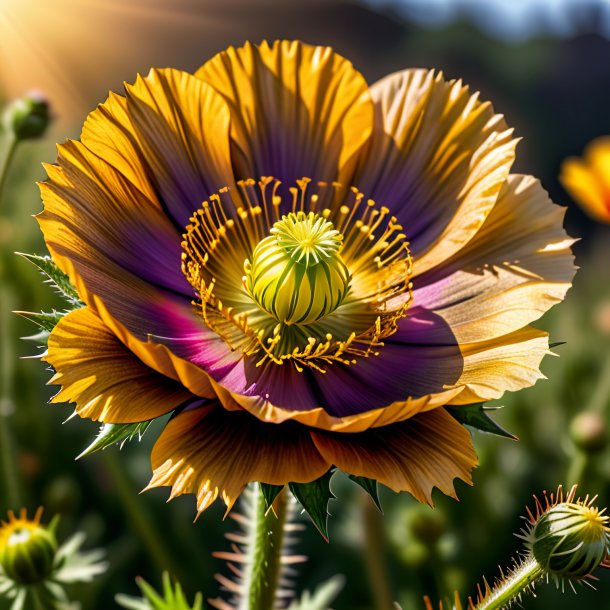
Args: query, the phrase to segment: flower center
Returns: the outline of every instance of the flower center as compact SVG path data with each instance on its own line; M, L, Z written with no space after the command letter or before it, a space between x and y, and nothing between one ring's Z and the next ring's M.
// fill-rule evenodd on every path
M378 355L384 340L396 331L400 319L406 316L411 299L411 258L403 229L387 207L380 206L353 187L347 189L336 183L313 182L305 178L286 188L270 176L256 181L251 179L238 182L238 190L222 189L209 197L193 215L183 237L182 270L197 295L193 303L208 327L220 336L233 351L240 351L246 359L252 358L257 367L290 363L300 372L308 367L321 372L334 363L352 365L360 359Z
M305 325L315 322L337 309L348 293L350 284L350 274L339 253L344 238L331 222L312 212L300 212L286 214L272 226L269 236L261 240L254 249L251 260L246 259L244 284L247 291L255 302L279 322L288 325L296 324Z

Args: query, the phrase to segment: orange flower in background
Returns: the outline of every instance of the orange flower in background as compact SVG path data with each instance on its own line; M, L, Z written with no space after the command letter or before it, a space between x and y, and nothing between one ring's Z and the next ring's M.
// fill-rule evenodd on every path
M583 209L588 215L600 222L610 223L610 136L605 136L596 139L589 143L585 149L582 157L569 157L562 163L560 178L561 183L571 196Z
M44 210L38 217L51 255L72 282L85 306L64 316L51 334L46 359L57 372L51 382L63 387L53 401L74 401L79 416L110 423L142 422L173 412L152 453L153 486L172 486L172 496L195 492L201 512L220 495L229 508L251 480L277 485L314 481L333 467L377 481L429 503L434 486L453 496L455 477L469 482L476 459L470 435L443 407L480 403L533 384L541 375L538 365L549 350L547 334L528 325L565 296L574 272L569 239L562 228L564 210L552 204L537 179L510 174L516 143L503 118L460 83L429 70L404 70L369 86L352 64L329 48L287 41L227 49L203 65L194 75L172 69L154 70L125 88L125 96L113 94L86 120L80 139L60 146L57 164L47 166L49 180L41 185Z

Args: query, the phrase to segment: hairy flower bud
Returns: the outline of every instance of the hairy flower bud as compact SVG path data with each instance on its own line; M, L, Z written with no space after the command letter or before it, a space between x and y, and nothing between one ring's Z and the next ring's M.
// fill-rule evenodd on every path
M5 129L9 132L12 132L17 140L34 139L41 137L46 130L51 120L51 116L48 101L39 93L33 91L14 101L8 106L4 112L3 121Z
M608 525L609 517L593 505L594 499L574 500L575 486L569 493L564 502L559 490L557 503L548 502L544 509L538 503L538 514L534 516L530 514L530 526L523 536L530 552L545 573L557 579L579 580L588 576L598 567L605 563L610 553L610 529Z
M266 311L280 322L288 325L313 323L336 309L342 302L349 290L350 274L339 253L342 243L342 235L324 217L311 213L296 212L288 214L274 224L270 235L259 242L254 250L251 261L245 263L245 286L252 298Z
M0 531L0 565L7 577L18 584L29 585L42 582L50 575L53 570L58 545L53 524L46 528L39 523L42 512L40 508L33 520L28 520L23 510L19 518L15 518L13 513L9 511L9 523L4 523Z

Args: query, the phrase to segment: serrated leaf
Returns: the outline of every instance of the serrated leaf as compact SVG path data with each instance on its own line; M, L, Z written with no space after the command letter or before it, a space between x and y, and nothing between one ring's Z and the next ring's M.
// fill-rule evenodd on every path
M267 508L270 508L274 501L282 490L283 490L284 486L273 485L261 482L259 483L261 491L263 495Z
M377 481L365 477L353 475L348 475L350 479L361 487L371 498L379 510L379 511L383 513L383 510L380 501L378 493L378 486Z
M32 322L37 325L45 331L50 332L54 329L58 322L69 312L67 311L57 311L53 310L52 312L38 312L16 311L14 313Z
M47 282L51 284L58 292L62 296L73 306L79 306L82 304L76 290L72 285L68 277L55 263L49 256L41 256L33 254L21 253L17 253L37 267L42 274L47 277Z
M486 407L482 404L471 404L473 405L451 406L445 407L450 414L459 422L481 431L518 441L518 437L514 435L502 427L487 415L486 411L496 410L500 407Z
M130 441L137 436L139 441L152 422L153 420L143 422L126 424L103 424L96 439L76 458L79 459L85 456L104 449L109 446L114 444L118 444L122 447L125 442Z
M335 497L330 490L330 482L333 472L331 470L315 481L308 483L289 483L289 489L300 503L324 538L328 543L328 502Z

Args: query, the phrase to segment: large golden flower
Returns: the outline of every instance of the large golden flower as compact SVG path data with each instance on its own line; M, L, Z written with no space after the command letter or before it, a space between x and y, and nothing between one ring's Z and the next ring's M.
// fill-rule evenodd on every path
M113 94L86 119L80 141L67 141L41 187L45 210L38 216L50 252L61 269L67 273L86 306L64 317L50 336L47 360L57 372L51 382L63 386L54 401L73 401L80 416L110 423L140 422L174 412L153 449L151 486L172 486L172 496L194 492L201 512L220 495L229 508L250 480L277 485L316 480L334 466L430 502L433 486L452 496L454 477L468 481L476 459L469 432L442 407L478 403L533 384L541 375L538 364L549 350L547 334L527 325L564 297L574 272L570 243L562 228L563 210L552 204L537 180L510 173L516 141L502 118L460 83L428 70L398 71L370 87L352 65L329 48L284 41L229 49L215 56L192 75L172 69L154 70L125 87L125 97Z

